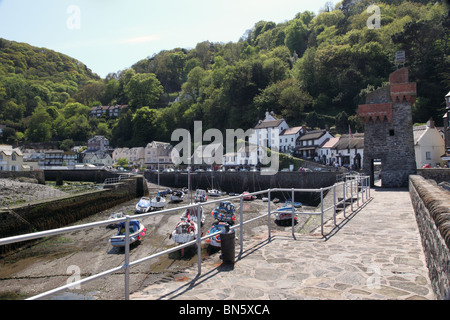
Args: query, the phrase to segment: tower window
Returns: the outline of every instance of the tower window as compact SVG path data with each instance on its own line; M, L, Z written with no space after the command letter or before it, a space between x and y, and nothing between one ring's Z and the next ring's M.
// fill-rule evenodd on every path
M389 130L389 134L390 136L394 136L395 134L394 130Z

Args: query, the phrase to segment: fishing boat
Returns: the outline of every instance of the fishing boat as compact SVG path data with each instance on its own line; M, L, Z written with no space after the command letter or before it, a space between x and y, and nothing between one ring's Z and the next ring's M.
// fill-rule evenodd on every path
M231 202L227 201L221 201L218 207L214 209L211 213L216 220L223 222L227 222L231 225L235 223L236 219L235 208L233 204Z
M136 242L140 240L144 236L147 229L145 227L139 220L129 220L129 243L131 244ZM110 244L115 247L124 247L126 242L125 226L126 224L125 222L121 222L118 226L118 230L117 234L110 238Z
M277 210L274 215L275 215L275 222L280 225L290 225L292 222L292 211L279 211ZM297 215L294 211L294 225L297 221Z
M189 208L185 210L181 217L181 218L185 218L190 217L191 220L198 224L198 210L200 210L200 224L201 228L204 224L205 222L205 216L203 212L203 208L201 207L196 207L194 208Z
M159 192L156 197L154 197L151 201L151 207L155 208L156 209L161 209L165 207L167 203L164 197L160 196Z
M201 189L197 189L195 195L194 200L195 198L195 202L206 202L207 200L207 196L206 191Z
M215 233L220 232L221 233L207 239L206 242L211 246L220 248L221 246L221 240L220 235L222 233L226 233L229 231L230 227L229 223L223 222L219 222L215 224L208 230L208 231L207 235L211 235Z
M140 213L146 213L150 211L151 211L151 203L150 198L146 197L142 197L136 205L135 209L136 208L135 212L139 214Z
M183 244L194 240L197 238L198 228L197 224L188 216L189 217L182 217L180 221L177 224L170 236L174 241L175 243L179 244Z
M185 193L184 192L179 190L174 190L176 191L173 191L170 198L172 202L180 202L184 200Z

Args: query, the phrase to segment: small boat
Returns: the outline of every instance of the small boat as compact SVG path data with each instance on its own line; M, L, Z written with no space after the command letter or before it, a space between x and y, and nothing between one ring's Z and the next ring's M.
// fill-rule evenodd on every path
M158 192L159 196L164 197L169 194L172 194L172 190L169 188L166 190L160 191Z
M248 194L250 193L248 192L244 192L243 195L244 197L242 198L246 201L252 201L256 199L256 196Z
M177 224L170 236L177 244L182 244L195 240L197 237L198 227L196 223L188 216L187 218L183 217Z
M184 200L185 193L183 191L175 190L177 191L173 191L170 198L172 202L180 202Z
M268 202L268 197L263 197L262 200L264 202Z
M206 191L201 189L197 189L195 195L194 200L195 198L195 202L206 202L207 200L207 196Z
M139 220L129 220L129 243L131 244L135 242L140 240L144 236L147 229L145 227ZM126 242L125 233L125 228L126 222L121 222L118 226L118 230L117 234L110 238L110 244L115 247L124 247Z
M113 229L118 227L119 223L118 223L114 221L125 217L125 214L122 212L114 212L116 213L111 213L108 219L109 220L111 220L111 223L106 227Z
M189 208L185 210L181 217L181 218L185 218L190 217L191 220L198 224L198 211L196 210L200 210L200 226L202 227L204 224L205 220L205 216L203 212L203 208L201 207L198 207L194 208Z
M224 222L219 222L215 224L214 224L208 231L207 235L211 235L218 232L223 233L228 233L230 226L228 223ZM221 241L220 234L218 234L214 236L207 239L206 240L207 244L208 242L210 246L221 248Z
M232 225L236 220L235 208L233 204L231 202L227 201L222 201L219 203L219 207L215 208L211 213L215 219L216 219L223 222L227 222Z
M222 196L223 193L220 190L216 189L211 189L209 190L208 191L208 195L210 196L217 197Z
M275 213L275 222L280 225L290 225L292 220L292 211L278 211L278 209ZM297 219L297 215L298 214L294 213L294 223L296 223Z
M294 202L294 206L295 208L299 208L302 207L302 203L300 202ZM292 201L293 200L289 199L285 202L285 206L290 206L292 205Z
M158 195L154 198L151 201L151 207L155 208L156 209L161 209L165 207L167 203L164 197L160 196L159 192Z
M151 203L150 198L146 197L142 197L136 205L135 209L136 208L135 212L138 213L147 213L147 212L151 211Z

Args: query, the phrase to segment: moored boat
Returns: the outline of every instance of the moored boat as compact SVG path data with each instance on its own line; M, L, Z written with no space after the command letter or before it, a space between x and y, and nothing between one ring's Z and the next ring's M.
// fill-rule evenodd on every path
M189 208L185 210L181 217L181 218L185 218L190 217L191 220L198 224L199 224L198 219L198 210L200 210L200 226L202 227L204 224L206 218L203 212L203 208L201 207L196 207L192 208Z
M208 231L207 235L211 235L215 233L220 232L220 233L207 239L206 242L211 246L220 248L221 246L221 239L220 234L229 232L230 226L229 224L225 222L219 222L215 224L208 230Z
M129 243L131 244L136 242L140 240L144 236L147 229L145 227L139 220L129 220ZM125 222L121 222L118 227L118 231L117 234L110 238L110 244L115 247L124 247L126 242L126 237L125 228L126 224Z
M151 211L151 203L150 198L146 197L142 197L136 205L135 210L136 213L146 213L150 211Z
M184 200L185 193L184 192L179 190L174 190L176 191L173 191L170 198L172 202L180 202Z
M211 213L216 220L220 221L227 222L231 225L235 223L236 219L235 209L234 204L228 201L221 201L218 207L214 209Z
M158 195L151 200L151 207L155 208L156 209L161 209L165 207L167 203L164 197L160 196L158 192Z

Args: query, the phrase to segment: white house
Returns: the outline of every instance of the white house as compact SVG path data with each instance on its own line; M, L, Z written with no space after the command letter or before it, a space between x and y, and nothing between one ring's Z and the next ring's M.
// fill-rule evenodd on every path
M289 154L293 152L296 146L297 140L300 136L306 133L306 127L302 126L297 127L289 128L283 130L279 135L280 147L279 152Z
M443 165L441 156L445 153L445 142L440 133L435 126L433 120L429 120L426 125L418 126L413 127L414 141L416 162L417 168L421 168L425 165L428 164L433 167L439 164L440 166Z
M10 145L0 145L0 171L24 171L23 164L23 154L20 149L11 147Z
M333 137L328 140L323 146L318 149L317 153L318 157L318 161L326 165L334 165L337 161L337 154L335 150L333 150L336 145L339 141L341 137Z
M341 135L339 140L332 149L334 157L335 157L338 164L340 166L352 167L353 169L358 170L362 168L364 152L364 133L356 133L351 135L347 134Z
M131 149L127 148L117 148L113 151L112 155L112 159L113 163L118 163L116 162L120 159L127 159L130 166L133 166L137 168L144 166L144 162L145 156L144 158L145 149L142 147L136 147Z
M248 139L251 144L272 148L276 147L278 152L280 150L279 145L279 139L280 133L289 128L289 126L284 119L277 119L272 113L266 112L265 120L260 120L254 128L254 134Z
M317 152L329 139L334 137L326 130L325 129L321 130L314 130L306 133L298 138L296 144L296 148L294 149L294 153L301 158L309 159L313 159L317 158Z

